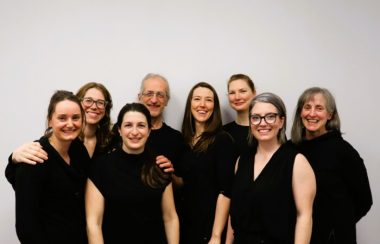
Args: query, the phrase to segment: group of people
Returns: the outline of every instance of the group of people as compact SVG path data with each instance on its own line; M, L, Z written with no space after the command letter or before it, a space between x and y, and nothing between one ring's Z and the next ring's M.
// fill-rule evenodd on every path
M116 124L112 126L110 114L113 105L111 95L103 84L92 82L83 85L76 94L61 89L52 95L48 109L46 133L38 141L22 145L11 154L5 173L16 192L16 231L21 243L232 243L307 244L356 243L355 224L370 210L372 199L366 168L358 152L341 137L340 121L334 98L327 89L315 87L305 90L298 100L290 140L286 138L287 113L282 99L273 93L256 94L254 83L246 74L232 75L227 83L229 103L237 115L233 122L222 125L220 102L216 91L209 83L201 82L194 85L188 94L181 131L175 130L164 122L163 112L170 99L169 83L164 76L149 73L142 81L137 103L127 103L118 114Z

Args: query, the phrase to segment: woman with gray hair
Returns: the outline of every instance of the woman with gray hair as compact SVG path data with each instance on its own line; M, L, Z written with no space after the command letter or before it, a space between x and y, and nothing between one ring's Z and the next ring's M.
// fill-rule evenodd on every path
M233 231L233 243L283 243L291 243L304 244L309 243L312 229L312 207L316 189L315 177L312 169L305 157L297 151L291 143L287 142L285 133L286 127L286 110L281 98L272 93L264 93L257 96L251 101L249 112L251 141L256 139L257 143L252 150L242 154L237 160L235 178L232 191L230 215L232 228L229 228L229 235Z
M366 170L363 160L355 149L341 137L340 120L334 97L327 89L316 87L305 90L299 98L295 114L292 130L292 140L309 161L315 173L317 182L317 187L318 191L316 196L313 215L313 230L311 243L316 244L338 243L341 244L352 244L356 243L356 234L355 225L369 210L372 204L372 199L370 187Z

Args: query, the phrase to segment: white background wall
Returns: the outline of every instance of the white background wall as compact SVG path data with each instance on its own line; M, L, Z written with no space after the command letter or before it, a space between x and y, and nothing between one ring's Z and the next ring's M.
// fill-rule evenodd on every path
M4 170L9 153L20 144L39 138L45 127L45 118L49 98L56 89L65 89L75 91L84 83L90 81L100 81L108 87L114 99L113 119L124 103L135 100L141 78L148 72L159 72L169 79L173 97L166 111L166 122L176 128L180 128L186 96L190 88L198 81L207 81L216 88L222 101L225 122L230 121L234 115L228 107L226 93L226 82L231 73L245 73L253 77L259 92L270 91L279 94L287 104L289 118L293 116L296 101L303 90L311 86L321 86L330 89L336 97L346 139L358 150L365 161L369 175L375 204L368 215L358 223L358 244L376 244L380 238L380 206L379 127L380 121L378 96L379 92L380 64L379 46L380 40L380 5L378 0L329 0L311 1L291 0L287 1L225 0L198 0L186 1L164 0L159 1L95 0L0 0L0 104L1 108L0 127L0 153L1 165ZM1 204L0 211L0 243L18 243L14 226L14 193L4 177L0 177Z

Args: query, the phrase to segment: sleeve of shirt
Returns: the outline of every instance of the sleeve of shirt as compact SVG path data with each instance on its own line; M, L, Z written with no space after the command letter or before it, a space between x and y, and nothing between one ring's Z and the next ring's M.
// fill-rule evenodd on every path
M216 137L216 158L217 162L216 164L217 178L217 182L220 192L225 196L230 198L231 193L231 189L234 176L234 170L235 164L237 157L237 151L234 143L232 138L226 133L222 133Z
M13 163L12 160L12 154L11 154L8 159L8 163L5 170L5 176L7 180L12 186L14 189L15 179L15 174L17 166L17 164Z
M46 173L46 165L44 164L33 165L21 164L15 172L15 184L14 186L16 194L16 231L21 243L48 243L44 234L44 227L42 218L43 214L41 210L41 201L43 201L43 195L44 181Z
M365 216L370 209L373 203L371 191L368 177L366 168L362 159L357 151L348 143L344 141L345 145L342 151L343 163L343 177L347 185L355 206L355 218L356 222L360 220L363 216Z

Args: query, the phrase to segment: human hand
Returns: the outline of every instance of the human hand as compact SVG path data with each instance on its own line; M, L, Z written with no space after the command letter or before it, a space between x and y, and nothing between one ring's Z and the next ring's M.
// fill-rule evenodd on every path
M48 157L47 152L43 150L42 147L39 142L31 142L33 143L28 143L21 146L15 150L12 154L12 162L15 163L25 163L29 164L34 165L38 163L42 163L49 158Z
M156 157L156 164L166 173L173 173L174 171L173 165L169 159L162 155L160 155Z

